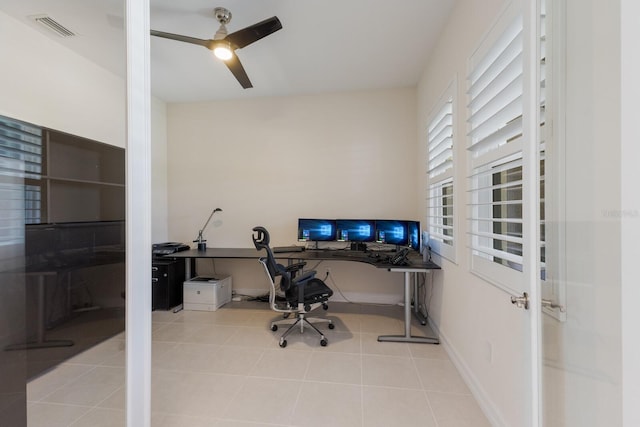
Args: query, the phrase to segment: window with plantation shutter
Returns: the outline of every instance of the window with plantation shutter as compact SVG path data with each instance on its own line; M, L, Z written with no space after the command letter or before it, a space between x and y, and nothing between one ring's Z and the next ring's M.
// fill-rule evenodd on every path
M467 79L468 97L469 203L469 244L471 251L471 267L473 271L499 286L519 292L524 280L521 273L523 269L523 118L524 102L523 65L524 61L523 44L523 19L520 13L512 11L503 16L470 59L470 71Z
M454 144L453 123L454 110L453 105L454 88L452 83L445 93L442 100L437 105L429 120L427 130L428 172L427 221L430 238L430 245L432 250L450 260L455 262L455 238L456 234L454 210L454 165L453 148Z

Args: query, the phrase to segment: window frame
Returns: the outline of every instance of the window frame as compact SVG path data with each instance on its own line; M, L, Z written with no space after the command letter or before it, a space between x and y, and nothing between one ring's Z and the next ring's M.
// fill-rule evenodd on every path
M429 246L433 252L454 263L457 261L458 222L456 168L456 133L457 104L456 100L457 92L457 80L455 76L450 82L429 115L425 131L426 151L426 209L427 215L426 222L429 235ZM442 160L442 154L449 152L449 159ZM451 194L446 194L450 188Z
M531 221L537 221L531 212L531 201L536 199L531 177L537 172L529 170L532 156L537 157L537 153L531 153L532 119L537 124L536 112L531 109L531 97L536 95L531 90L532 73L528 72L530 64L527 36L527 24L521 2L514 1L510 3L468 59L467 90L467 149L468 153L467 172L467 191L469 268L472 273L512 295L520 295L529 289L527 270L532 268L530 256L533 249L538 247L537 238L531 232ZM496 171L505 170L514 162L521 162L521 218L506 218L507 222L522 221L522 233L520 237L494 233L494 218L493 207L501 202L494 199L494 193L501 185L494 186L491 178ZM521 254L497 250L493 240L516 243L522 247ZM496 259L509 259L505 266ZM536 239L536 243L532 245L531 238ZM495 219L505 219L501 216Z

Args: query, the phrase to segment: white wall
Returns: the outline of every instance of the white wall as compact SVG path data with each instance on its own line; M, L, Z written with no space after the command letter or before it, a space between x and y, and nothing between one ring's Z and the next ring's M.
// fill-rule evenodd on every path
M152 98L151 103L151 139L152 143L151 156L151 186L152 196L151 201L152 227L151 234L153 243L163 242L168 240L168 206L167 183L168 169L167 146L167 117L166 104L156 98Z
M4 59L0 72L0 90L2 97L0 104L0 114L32 123L118 146L125 147L125 85L123 79L101 68L24 24L0 11L0 38L4 41L0 48Z
M296 244L298 218L370 218L415 219L418 215L416 150L415 89L392 90L202 103L168 105L169 204L170 239L191 243L214 207L221 207L223 212L217 213L205 233L209 247L253 247L250 230L257 225L265 226L270 232L273 246ZM343 266L335 262L331 273L339 288L354 297L377 301L397 302L401 300L401 278L364 266ZM223 272L234 274L234 288L258 289L266 286L264 275L256 261ZM388 286L389 279L398 286Z
M479 2L474 0L460 0L456 4L422 77L418 90L418 119L420 176L425 176L426 142L426 128L428 116L451 81L457 80L457 93L453 96L457 106L458 116L454 124L456 167L455 179L456 197L454 202L458 209L456 264L441 259L442 272L435 275L431 308L432 320L437 326L444 344L491 422L497 426L527 426L531 412L529 402L531 393L527 370L523 368L529 359L528 343L524 338L528 332L527 313L512 306L508 295L469 272L470 255L466 247L467 222L465 218L467 141L465 137L467 129L465 119L467 61L506 5L507 1L497 0ZM420 219L425 222L426 214L424 203ZM426 183L422 182L420 194L426 194Z

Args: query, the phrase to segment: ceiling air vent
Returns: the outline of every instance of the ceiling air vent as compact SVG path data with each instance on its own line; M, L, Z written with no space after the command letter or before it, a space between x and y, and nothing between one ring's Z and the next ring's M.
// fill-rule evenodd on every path
M75 33L61 24L51 17L47 15L34 15L29 17L34 20L41 25L61 37L71 37L76 35Z

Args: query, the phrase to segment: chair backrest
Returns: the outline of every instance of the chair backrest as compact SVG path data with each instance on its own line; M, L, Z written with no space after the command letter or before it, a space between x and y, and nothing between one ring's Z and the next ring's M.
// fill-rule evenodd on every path
M269 246L270 240L270 236L268 232L263 226L257 226L253 228L254 235L253 233L252 238L255 246L258 251L263 250L267 253L267 257L266 264L269 273L272 279L274 279L278 272L277 265L275 258Z
M291 277L284 267L276 262L275 258L269 246L270 238L268 231L263 226L257 226L253 228L254 233L252 237L255 246L258 251L265 250L267 256L263 263L267 269L267 270L274 284L277 276L281 276L280 287L283 291L289 289L291 281Z

